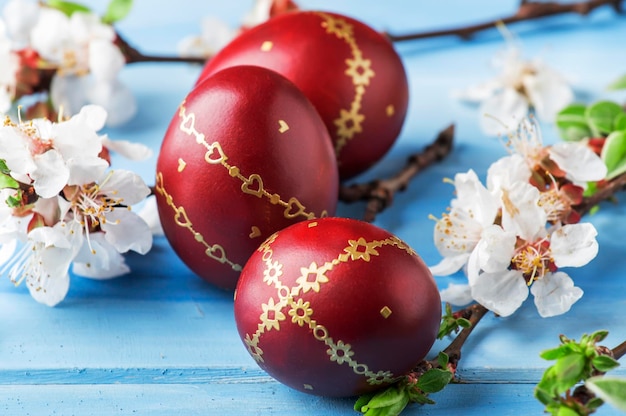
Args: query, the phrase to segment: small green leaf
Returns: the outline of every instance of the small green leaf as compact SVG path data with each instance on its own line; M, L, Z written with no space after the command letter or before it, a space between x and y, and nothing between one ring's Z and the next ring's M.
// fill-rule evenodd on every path
M570 344L565 344L552 349L547 350L540 352L540 357L546 360L555 360L570 354L572 353L572 348L571 350Z
M536 387L534 391L534 395L539 401L545 405L546 405L550 404L554 402L554 399L551 394L547 391L538 387Z
M575 385L583 376L586 362L585 357L579 354L571 354L557 360L556 364L554 366L554 370L557 377L557 390L560 394Z
M601 398L597 397L594 397L587 402L586 407L591 410L595 410L604 404L604 402Z
M603 372L607 372L620 366L620 363L611 357L607 355L600 355L592 358L592 365L599 371Z
M579 413L574 410L570 408L565 406L561 406L556 414L556 416L581 416Z
M121 20L127 16L130 11L132 7L133 1L131 0L111 0L109 4L106 12L102 19L103 23L111 24L115 23Z
M0 189L10 188L13 189L18 189L19 187L19 183L9 175L2 173L0 173Z
M19 189L15 196L12 195L8 196L6 200L7 205L11 208L21 207L22 203L22 191L20 190Z
M370 394L361 395L357 400L354 405L354 410L357 411L361 412L362 408L367 405L369 401L373 398L376 393L368 393Z
M10 174L10 170L6 164L6 161L2 159L0 159L0 173L6 174Z
M611 133L614 129L614 121L617 115L623 111L621 107L616 103L609 101L599 101L586 108L585 116L593 134L598 136Z
M566 107L557 114L556 119L556 124L563 140L570 141L577 141L590 136L591 135L591 131L588 126L587 120L585 116L586 106L582 104L573 104Z
M590 337L595 343L603 341L609 334L609 331L607 330L598 330L591 334Z
M597 376L589 379L585 382L585 386L596 395L607 403L608 403L620 410L626 412L626 379L622 378L601 376Z
M608 89L613 90L626 89L626 74L625 74L613 82L608 86Z
M417 387L421 390L426 393L432 393L437 392L443 389L453 378L453 374L449 371L435 368L429 370L423 374L419 377L417 383Z
M392 405L397 402L401 401L405 394L403 389L398 389L394 384L384 390L380 391L371 398L366 407L371 408L379 408L388 407Z
M439 352L437 359L439 366L446 369L449 362L449 357L445 352L441 351L442 352Z
M601 157L607 167L607 173L606 178L610 179L615 177L626 171L626 131L615 131L608 135L606 139L601 153Z
M87 6L77 3L69 1L61 0L48 0L47 3L48 6L60 11L69 17L76 12L90 12L91 10Z
M462 318L458 318L456 321L458 325L459 326L463 328L469 328L473 325L471 323L468 319Z
M624 130L626 130L626 113L623 112L618 114L615 118L614 123L614 127L615 131Z

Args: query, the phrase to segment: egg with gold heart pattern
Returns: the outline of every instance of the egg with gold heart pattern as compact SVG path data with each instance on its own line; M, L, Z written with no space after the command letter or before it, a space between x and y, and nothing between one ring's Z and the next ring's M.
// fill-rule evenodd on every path
M242 33L207 62L200 76L199 81L224 68L244 64L257 65L277 71L295 83L311 101L320 114L330 132L337 158L341 178L346 179L363 172L383 157L393 144L400 133L406 114L408 103L408 81L401 59L387 38L363 23L349 17L327 12L299 11L276 16L264 23Z
M352 396L378 389L411 371L427 354L437 335L441 318L441 301L437 287L428 268L417 254L399 238L380 228L366 222L343 218L324 218L298 223L278 232L262 243L245 265L236 289L234 307L238 331L248 351L260 366L280 382L300 391L325 396Z
M155 190L161 223L168 241L182 261L202 278L220 287L234 289L242 267L261 242L274 232L296 222L333 214L336 208L339 182L336 162L328 134L319 116L307 98L286 78L268 69L251 66L239 66L220 71L196 86L180 105L167 130L158 157Z

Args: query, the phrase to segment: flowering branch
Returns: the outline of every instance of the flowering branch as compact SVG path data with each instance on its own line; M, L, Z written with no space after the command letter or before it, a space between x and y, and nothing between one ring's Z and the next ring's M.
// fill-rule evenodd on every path
M370 222L374 221L376 215L392 204L394 194L399 191L404 191L412 178L429 166L445 158L452 149L454 137L454 123L439 133L436 139L421 152L410 156L403 169L390 178L386 179L379 179L366 183L340 187L339 199L344 202L350 203L362 200L367 202L364 220Z
M478 32L493 28L500 24L510 25L515 23L568 13L575 13L585 16L597 8L608 5L612 6L618 14L622 12L622 0L591 0L574 3L546 2L539 2L522 0L518 9L513 15L504 17L499 19L478 24L449 29L421 32L402 35L395 35L391 33L386 33L387 37L393 42L399 42L413 40L447 36L456 36L465 40L469 39Z
M626 173L624 173L607 182L607 183L592 195L583 199L582 203L576 206L576 211L583 215L589 212L594 207L598 205L602 201L613 198L616 193L625 189L626 187Z

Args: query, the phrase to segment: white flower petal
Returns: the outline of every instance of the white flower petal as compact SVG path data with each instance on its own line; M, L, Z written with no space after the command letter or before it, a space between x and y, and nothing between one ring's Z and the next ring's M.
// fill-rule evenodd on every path
M455 174L454 181L456 197L451 203L453 208L457 207L467 212L483 227L492 224L498 210L498 202L481 182L474 171L470 169L468 172Z
M107 126L113 127L121 125L132 119L137 112L137 102L131 90L125 85L117 80L110 82L92 82L86 90L86 94L89 102L102 106L108 113Z
M466 284L458 284L450 283L448 287L440 291L440 294L442 302L446 302L451 304L455 306L464 306L472 302L473 300L470 287Z
M431 273L435 276L447 276L452 274L460 270L465 264L470 256L470 252L466 252L456 255L451 255L444 257L438 264L429 267Z
M500 158L489 167L487 175L487 188L499 198L500 198L499 192L503 189L507 189L517 182L528 182L532 173L524 157L516 153L509 156Z
M557 267L579 267L585 265L597 256L598 251L597 232L594 226L589 223L580 223L576 224L567 224L552 233L550 243L551 254Z
M574 100L574 93L563 77L555 71L541 64L536 64L534 73L524 75L521 81L533 107L539 119L550 122L554 120L557 113Z
M453 95L458 99L472 103L479 103L489 98L504 86L499 78L495 78L478 84L472 85L464 90L454 92Z
M132 250L141 254L145 254L150 250L153 240L152 234L148 225L144 220L134 213L127 209L122 208L118 208L106 214L106 221L101 225L102 229L105 233L105 239L116 248L118 252L123 253Z
M491 225L483 230L481 237L474 251L475 254L478 258L479 267L485 272L494 273L506 271L510 264L515 250L516 236L514 233L506 231L501 227L497 225Z
M582 142L559 142L548 149L550 157L562 170L566 172L566 177L577 184L585 185L586 182L603 180L607 173L607 167L600 157Z
M0 243L0 266L11 260L14 254L17 247L17 239L13 239L3 244Z
M534 240L537 235L545 229L547 219L547 215L544 209L538 204L540 195L539 190L527 182L516 182L507 189L503 189L501 194L502 208L502 227L507 231L511 232L525 240L529 241Z
M105 40L95 40L89 43L89 47L88 64L90 72L96 81L109 83L116 79L119 73L126 63L125 59L119 48L109 41Z
M116 249L116 248L106 241L104 233L100 232L90 233L90 242L85 241L73 264L73 272L78 275L85 277L96 279L108 279L117 277L129 273L130 269L125 262L124 258Z
M70 174L67 180L67 185L82 185L92 183L101 177L109 166L107 161L99 157L85 157L81 158L71 158L67 160L67 167L69 168Z
M6 28L12 39L16 44L17 48L25 47L29 41L31 30L36 23L38 18L40 7L36 1L26 0L12 0L7 2L3 10L3 15L6 22Z
M67 272L63 274L54 275L50 273L37 279L33 278L27 278L26 284L32 297L38 302L48 306L53 307L65 299L69 289L69 284L70 282L69 275Z
M64 114L75 114L79 112L81 108L87 103L85 94L88 77L71 75L60 75L57 73L53 78L51 84L49 94L56 111L63 109Z
M504 134L514 130L518 124L528 113L528 103L524 97L512 88L506 88L482 102L480 109L481 116L480 121L481 128L486 134L495 136L500 134Z
M39 13L39 18L30 33L32 48L38 52L43 58L54 63L61 64L63 57L63 48L71 39L69 20L65 14L55 9L47 7L41 7Z
M274 0L256 0L252 8L244 17L242 21L242 26L250 28L266 21L270 18L270 11Z
M148 225L153 235L163 235L164 233L160 219L157 205L156 201L156 197L153 195L147 198L144 205L138 213L138 214Z
M130 160L137 161L145 160L151 157L153 154L152 150L147 146L140 143L132 142L124 140L111 140L106 136L102 136L102 142L103 146L112 151Z
M445 215L435 224L434 233L434 242L436 247L442 256L447 257L471 252L479 240L482 230L482 226L474 219L470 213L458 208L452 208L449 214Z
M79 123L84 125L95 132L101 130L104 126L107 119L107 114L106 110L102 107L94 104L89 104L91 105L86 105L81 108L79 113L74 116L73 119L75 123Z
M572 305L582 297L583 293L582 289L575 287L573 281L566 273L561 272L557 272L553 274L547 274L541 279L534 282L530 290L534 297L535 304L540 315L545 318L560 315L569 311Z
M59 194L66 184L70 175L70 172L61 155L58 151L52 149L42 154L36 155L34 159L37 169L30 174L34 182L34 187L37 194L44 198L50 198Z
M522 304L528 296L529 291L525 281L520 272L512 270L495 273L483 273L478 276L473 283L470 282L472 297L483 306L501 316L505 317L514 313Z
M142 201L150 194L150 190L141 177L135 173L131 171L120 169L110 171L107 175L105 180L100 182L100 192L121 200L120 203L128 206L133 205Z

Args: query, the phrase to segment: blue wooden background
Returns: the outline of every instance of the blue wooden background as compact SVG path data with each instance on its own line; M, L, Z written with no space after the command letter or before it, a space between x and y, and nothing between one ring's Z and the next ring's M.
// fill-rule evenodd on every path
M158 238L147 256L128 255L132 274L110 281L95 281L73 276L67 300L54 309L33 302L24 286L16 288L5 278L0 283L0 415L129 415L352 414L353 399L325 399L296 392L274 381L256 366L237 336L232 309L232 294L211 287L192 274L176 257L164 238ZM547 363L538 357L540 351L557 345L560 332L574 338L601 328L611 331L605 345L613 347L626 338L626 250L623 237L626 233L626 195L619 195L620 205L605 204L590 220L598 228L600 253L589 266L568 271L585 294L568 315L547 319L540 318L530 300L511 318L486 317L467 342L458 375L462 381L433 396L436 406L412 406L406 415L512 415L541 414L542 408L531 394ZM488 165L505 153L497 140L485 137L478 128L478 109L457 102L451 92L493 76L489 61L505 45L495 29L466 42L451 38L416 41L397 45L410 76L410 111L400 139L385 159L357 181L393 174L409 154L420 150L451 122L456 124L456 148L445 161L420 175L375 222L409 243L431 265L440 258L432 242L433 223L427 215L439 215L448 205L454 189L441 180L473 167L483 178ZM626 20L605 7L588 17L564 16L510 27L520 37L526 56L539 56L570 78L580 99L588 102L602 97L624 102L626 92L608 93L604 87L626 71ZM436 29L481 21L511 14L518 6L516 1L452 0L437 2L390 0L384 2L299 0L302 8L335 11L363 20L379 30L407 31ZM194 83L201 67L182 64L135 64L124 69L121 75L139 100L139 115L125 127L107 130L111 138L138 141L158 150L163 134L178 105ZM212 14L235 25L252 2L137 0L131 15L117 26L122 34L144 52L174 54L179 39L199 30L199 17ZM114 158L114 166L138 170L150 185L153 181L156 156L140 164ZM339 215L359 218L364 205L341 205ZM553 125L544 125L545 141L558 141ZM100 13L105 10L106 0L84 1ZM437 280L443 289L451 281L462 282L462 275ZM598 415L612 415L618 412L605 405ZM433 353L447 344L437 343ZM625 369L616 372L626 377Z

